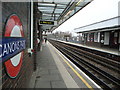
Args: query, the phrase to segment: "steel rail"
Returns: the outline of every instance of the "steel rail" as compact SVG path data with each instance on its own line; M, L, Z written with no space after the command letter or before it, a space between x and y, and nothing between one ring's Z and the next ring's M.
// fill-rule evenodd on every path
M63 45L60 45L60 43L53 43L53 41L49 41L57 48L63 53L67 55L67 57L72 57L72 60L76 61L74 59L79 60L77 62L80 61L83 64L90 68L89 68L102 75L102 76L104 76L105 78L109 79L112 83L114 83L115 85L120 86L120 83L119 84L120 80L108 74L109 74L100 69L95 66L83 60L83 57L81 61L81 57L79 57L79 55L75 53L76 51L69 48L67 48L67 45L65 49L64 47L59 47ZM108 88L110 87L105 85L102 85ZM71 50L73 51L71 52ZM68 56L67 54L69 54ZM101 82L101 80L99 82ZM69 56L72 55L72 56ZM88 72L88 71L85 71ZM106 84L104 83L104 84ZM59 45L58 44L59 44ZM74 53L73 52L74 52Z

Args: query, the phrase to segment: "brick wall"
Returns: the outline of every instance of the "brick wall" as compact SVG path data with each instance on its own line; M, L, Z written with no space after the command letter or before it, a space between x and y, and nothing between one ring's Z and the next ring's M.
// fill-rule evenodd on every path
M18 76L17 77L13 79L9 77L6 73L6 70L4 66L4 62L2 62L2 68L0 68L0 73L2 70L2 77L0 77L0 82L2 79L2 85L0 85L1 86L4 88L23 88L27 87L27 85L31 77L33 70L33 59L32 61L31 57L28 56L27 50L30 46L30 3L28 2L2 2L2 29L0 26L0 34L1 32L3 37L4 36L5 28L5 26L6 22L10 15L15 14L20 18L23 25L24 33L26 41L26 49L24 51L23 61L22 64L21 69Z

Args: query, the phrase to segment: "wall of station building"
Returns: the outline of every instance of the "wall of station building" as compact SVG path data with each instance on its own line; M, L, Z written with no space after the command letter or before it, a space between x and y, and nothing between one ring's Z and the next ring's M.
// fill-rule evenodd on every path
M100 47L106 47L110 48L119 49L120 41L120 31L118 30L113 30L115 29L112 30L108 31L110 30L106 31L94 31L90 32L92 31L88 32L85 32L81 33L80 37L79 35L79 39L83 45L84 44L85 44L89 46Z
M61 35L61 36L56 35L58 34L54 35L54 34L49 35L48 39L49 38L51 38L58 39L70 42L82 44L88 46L90 46L98 48L106 48L111 49L109 48L113 49L118 50L120 51L120 33L119 26L114 26L116 27L110 27L105 29L97 30L98 29L84 32L80 32L79 31L78 36L71 37L71 36L66 37Z
M13 56L10 58L1 62L0 63L0 72L2 72L2 76L0 77L0 81L3 83L0 83L0 86L3 88L24 88L28 87L28 85L30 81L31 76L34 70L34 56L30 56L28 52L28 47L29 49L31 45L30 44L30 38L31 22L30 20L31 16L30 12L31 8L30 10L31 3L29 2L2 2L2 6L1 5L0 7L2 7L2 9L0 12L2 12L2 27L0 27L0 35L2 35L1 39L2 38L5 38L6 41L9 42L11 42L6 40L9 38L11 38L11 35L8 35L6 39L5 36L6 38L5 33L10 33L9 32L9 29L8 32L6 32L6 28L10 26L5 24L9 23L8 22L8 21L12 15L18 16L18 19L19 17L21 24L22 22L23 34L25 35L21 37L25 39L25 49L24 49L20 52L15 54L17 55L22 52L23 52L23 55L21 54L20 58L22 58L22 64L20 65L21 60L18 64L18 66L14 66L10 65L6 66L6 62L10 60L11 60L12 63L12 59L10 59L15 57ZM13 77L11 75L16 72L16 70L18 70L18 74L17 75ZM17 39L19 38L13 35L13 38ZM11 72L12 70L12 74L10 75L9 72ZM12 21L10 25L13 24L14 24ZM20 67L20 69L15 69L19 67ZM11 70L7 69L10 68L11 68ZM19 58L15 59L18 60L18 59ZM4 50L3 52L5 53ZM15 45L14 43L13 45ZM10 56L9 54L8 56Z

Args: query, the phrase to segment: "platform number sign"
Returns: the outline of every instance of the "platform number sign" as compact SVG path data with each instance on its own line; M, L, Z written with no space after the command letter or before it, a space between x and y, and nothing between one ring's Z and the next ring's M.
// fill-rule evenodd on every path
M0 55L1 58L2 56L2 63L3 61L6 69L6 71L7 73L10 78L15 78L18 74L20 71L20 70L22 63L23 57L25 46L25 40L24 36L23 27L19 17L18 16L14 14L15 15L11 15L8 19L6 23L4 37L2 39L2 43L0 43L0 48L2 52Z

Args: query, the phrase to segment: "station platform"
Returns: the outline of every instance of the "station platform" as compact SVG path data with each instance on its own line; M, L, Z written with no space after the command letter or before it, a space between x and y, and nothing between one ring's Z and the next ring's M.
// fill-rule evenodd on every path
M37 70L34 72L30 81L29 88L51 88L49 89L54 88L72 88L76 89L83 88L89 88L93 90L95 88L100 89L102 88L98 85L92 80L83 72L76 66L67 58L61 53L52 45L48 42L47 43L43 43L40 52L38 52L37 61Z
M70 44L78 46L87 48L99 51L112 54L115 55L116 55L120 56L120 50L117 50L109 48L105 48L101 47L103 48L97 47L89 46L78 43L68 42L61 40L57 40L57 41ZM55 40L57 39L52 39Z

